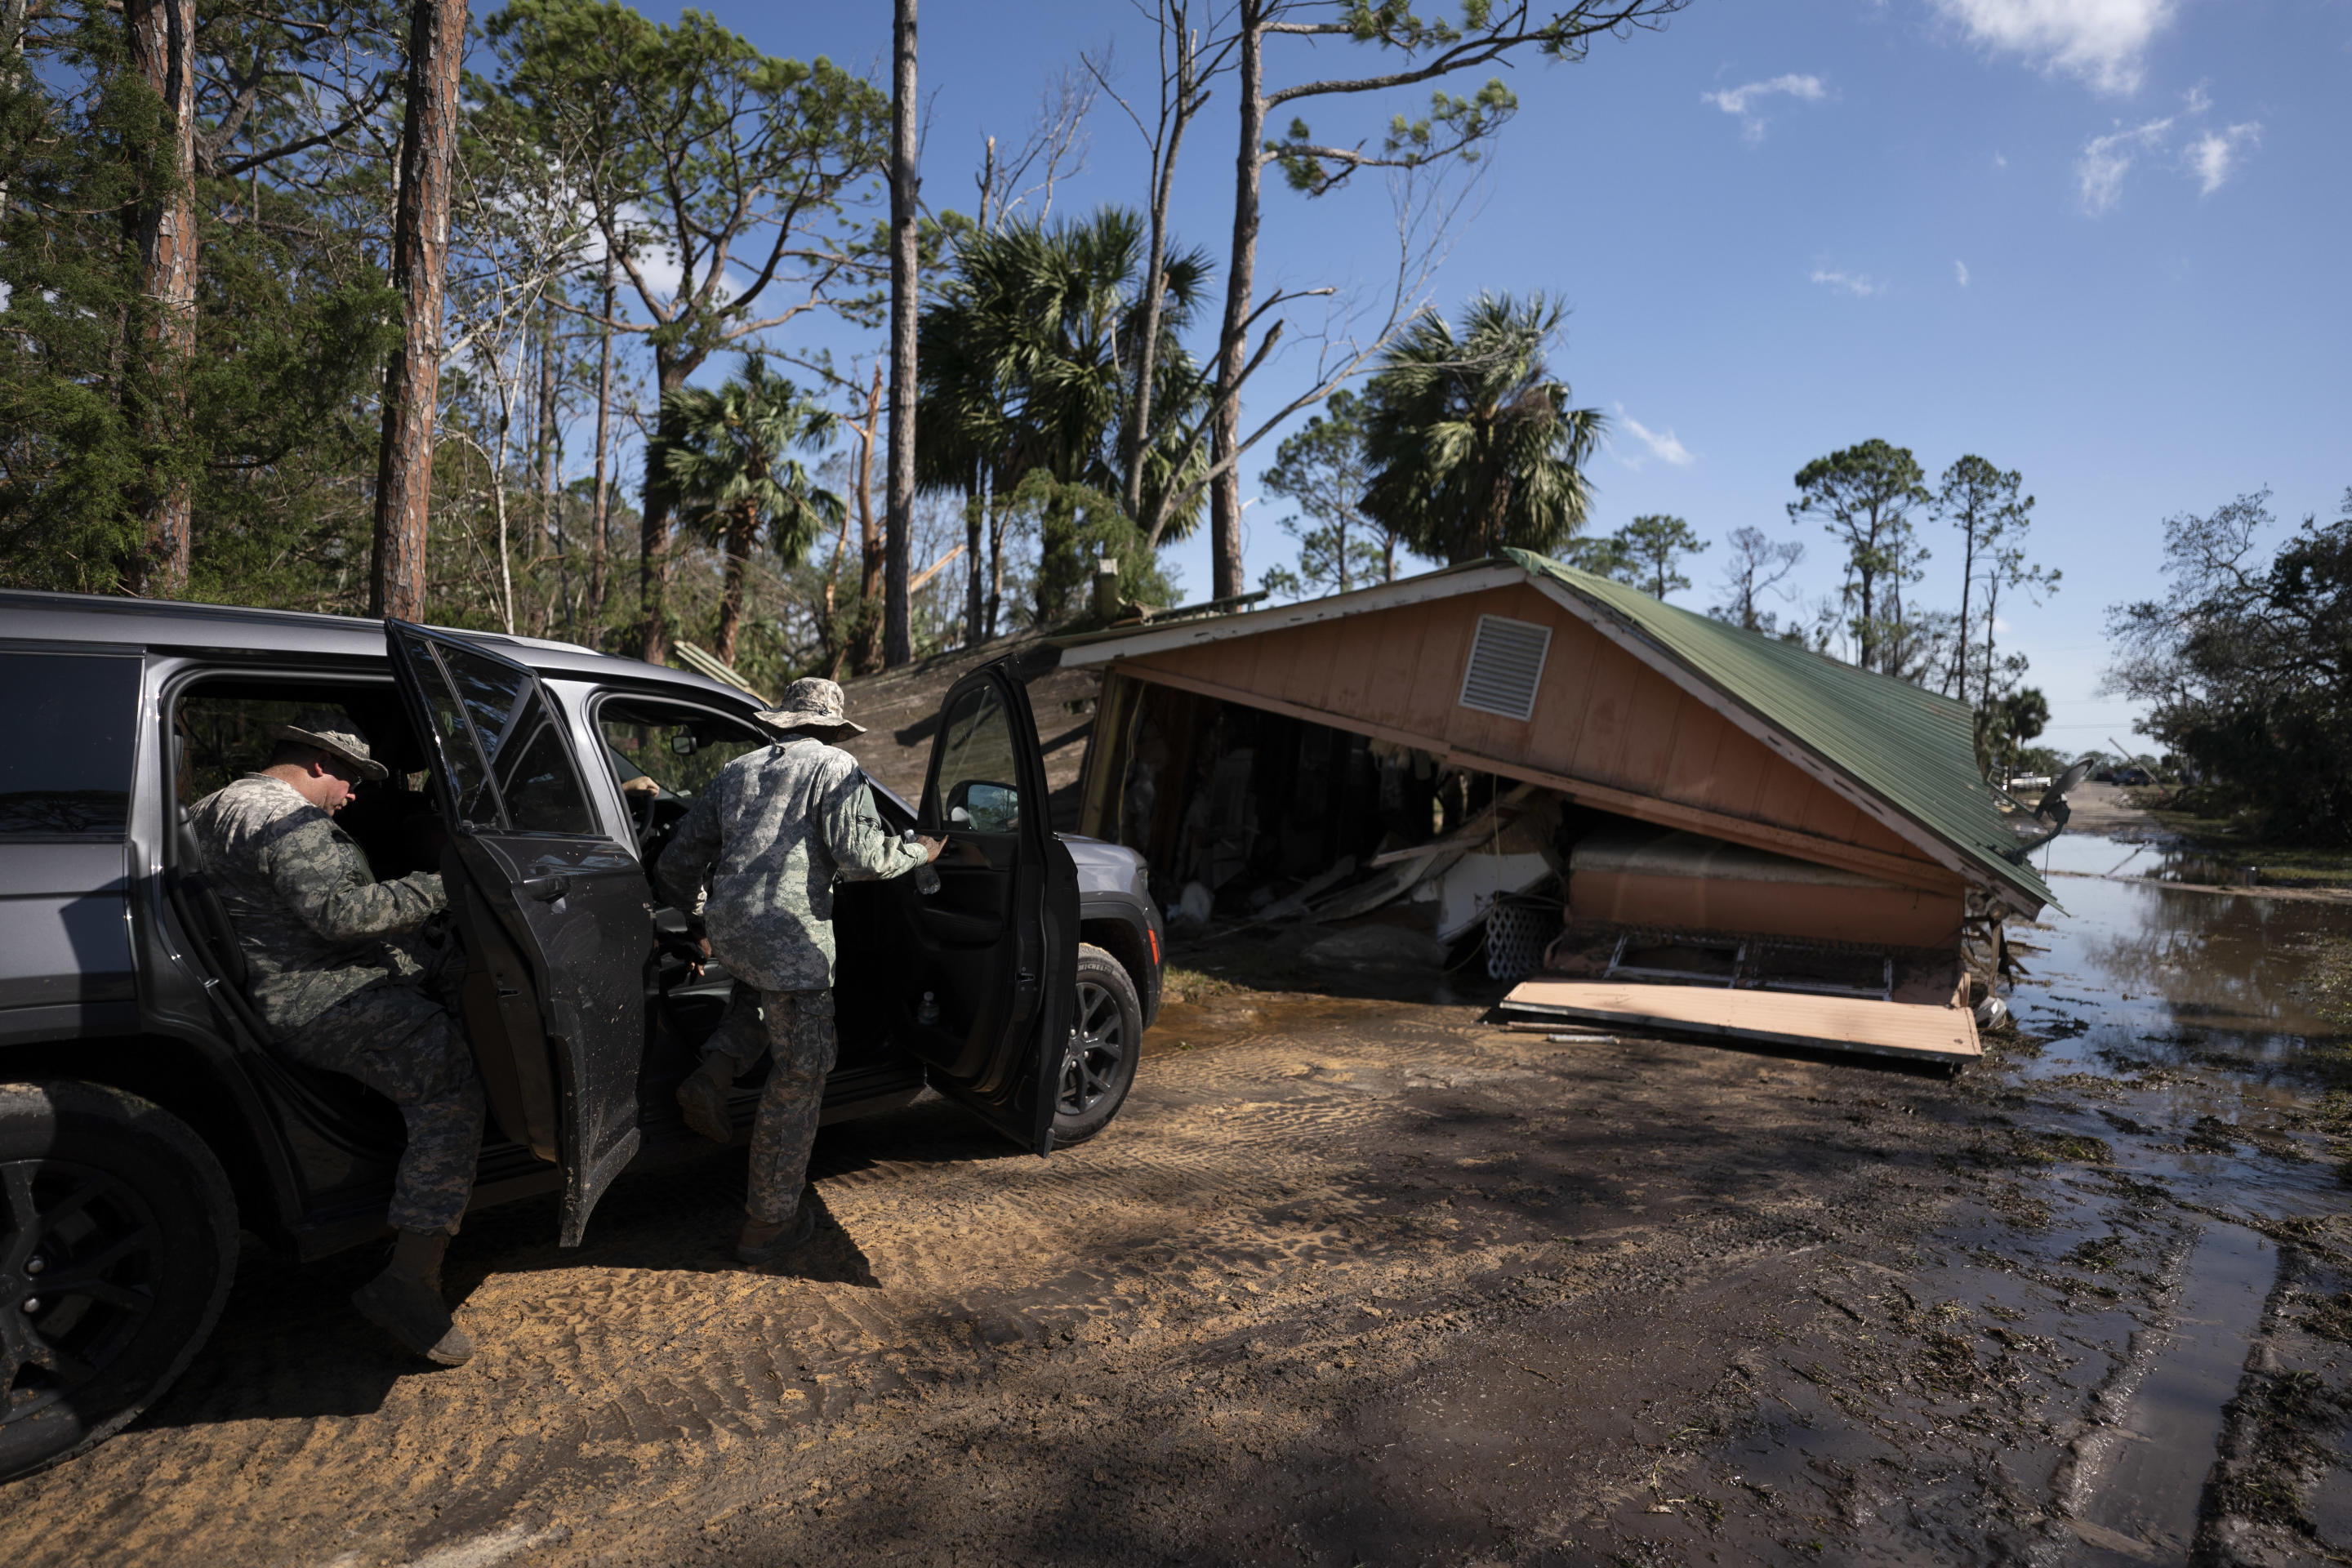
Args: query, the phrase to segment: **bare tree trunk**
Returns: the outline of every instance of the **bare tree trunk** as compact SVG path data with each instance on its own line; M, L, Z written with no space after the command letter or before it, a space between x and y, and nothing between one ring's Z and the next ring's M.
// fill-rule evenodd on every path
M0 85L13 86L23 72L24 34L28 16L29 0L0 0ZM0 217L5 217L7 206L9 185L5 174L0 174Z
M591 548L590 605L597 627L596 647L603 647L603 615L606 595L606 556L609 525L608 463L614 361L612 328L607 324L601 329L598 399L594 444L593 489L594 533ZM608 253L605 260L601 316L609 324L616 303L615 265Z
M468 0L413 0L407 64L406 112L401 148L394 250L394 281L404 299L404 341L387 369L377 488L370 597L371 615L415 620L424 616L434 427L441 352L450 193L458 121L458 86L465 45Z
M538 451L541 493L551 515L553 501L560 489L558 457L558 308L551 297L544 303L538 394Z
M559 421L558 309L551 294L543 302L537 398L538 460L541 506L541 531L543 542L551 543L559 591L568 583L571 564L562 510L560 429Z
M138 236L144 297L150 309L141 329L151 344L149 362L171 388L184 389L183 371L194 348L196 226L194 182L195 169L194 0L126 0L124 10L131 65L161 100L167 146L158 146L154 164L160 184L138 214ZM148 488L143 546L132 576L131 590L143 595L171 597L185 593L191 562L192 488L185 477L175 475ZM184 390L173 391L170 407L142 409L152 436L183 422ZM12 13L14 41L21 47L21 25Z
M1148 254L1146 262L1140 340L1136 352L1135 391L1129 406L1120 445L1125 468L1122 501L1128 516L1140 527L1150 527L1143 517L1143 490L1160 327L1164 310L1168 215L1172 196L1172 182L1184 132L1196 108L1196 44L1182 6L1177 7L1173 27L1177 55L1172 104L1163 97L1164 142L1155 146Z
M1241 110L1232 248L1215 382L1211 464L1230 460L1240 446L1239 387L1247 364L1247 330L1254 293L1255 248L1260 227L1260 195L1265 107L1263 90L1262 32L1265 23L1265 0L1240 0L1237 23L1241 35L1236 88ZM1227 468L1212 484L1213 598L1225 598L1244 592L1238 464Z
M878 614L886 562L884 537L872 505L873 447L878 433L882 374L877 364L860 437L859 453L854 468L853 488L861 530L860 598L852 642L851 668L854 674L870 674L883 667L881 624Z
M909 563L914 489L918 283L918 204L917 0L896 0L892 168L891 344L887 564L883 661L887 668L911 660Z

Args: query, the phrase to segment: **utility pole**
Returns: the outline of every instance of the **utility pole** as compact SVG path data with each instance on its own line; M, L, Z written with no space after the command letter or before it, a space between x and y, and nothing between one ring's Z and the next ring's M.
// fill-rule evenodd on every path
M404 340L386 369L369 602L371 615L415 620L425 615L425 566L435 413L440 364L452 167L457 132L459 79L467 29L467 0L413 0L406 65L406 108L400 154L394 248L394 282L404 299Z
M914 500L917 292L918 125L916 0L897 0L894 30L894 89L891 174L891 363L883 663L887 668L911 661L909 561Z

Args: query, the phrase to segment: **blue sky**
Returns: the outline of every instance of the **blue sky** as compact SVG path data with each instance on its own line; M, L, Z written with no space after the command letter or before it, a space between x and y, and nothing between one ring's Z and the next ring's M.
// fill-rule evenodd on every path
M1553 369L1617 425L1598 467L1597 531L1646 512L1675 512L1712 541L1747 524L1807 542L1806 593L1835 589L1837 549L1815 526L1786 520L1794 471L1811 458L1874 436L1912 447L1931 475L1970 451L2021 471L2037 500L2036 552L2064 582L2042 608L2021 605L2009 633L2053 702L2053 742L2087 748L2128 730L2129 706L2097 695L2107 605L2160 590L2161 520L2268 485L2282 524L2335 510L2352 476L2352 5L2343 0L1697 0L1663 33L1600 42L1582 65L1508 69L1522 109L1486 163L1433 293L1447 311L1481 289L1555 294L1572 309ZM1049 74L1112 41L1135 91L1150 89L1150 26L1125 5L933 4L922 15L926 202L968 209L983 135L1019 140ZM1370 180L1313 203L1269 183L1260 283L1376 294L1395 251L1388 194ZM888 40L889 6L719 4L708 8L770 52L878 67ZM1232 94L1222 94L1192 132L1179 187L1179 235L1223 258L1231 219ZM1087 172L1059 191L1056 210L1141 201L1143 157L1133 128L1108 103L1095 113ZM1269 53L1269 85L1349 70L1356 46L1280 40ZM1246 510L1251 581L1290 553L1271 497ZM1411 96L1313 114L1318 140L1372 135ZM1252 384L1257 406L1277 408L1310 373L1304 349ZM1957 601L1956 550L1931 521L1928 602ZM1171 552L1193 595L1209 584L1205 537ZM1722 545L1690 566L1693 607L1712 603ZM794 341L871 351L872 341L815 326ZM1320 320L1313 306L1293 315L1296 335Z

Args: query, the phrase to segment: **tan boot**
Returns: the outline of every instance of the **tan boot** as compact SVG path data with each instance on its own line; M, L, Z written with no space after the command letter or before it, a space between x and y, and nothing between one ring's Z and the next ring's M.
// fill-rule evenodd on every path
M476 1347L467 1331L456 1325L442 1299L441 1265L450 1237L445 1234L400 1231L386 1269L352 1294L352 1304L365 1317L412 1352L443 1365L459 1365L471 1358Z
M747 1217L740 1234L736 1252L739 1260L752 1267L761 1267L805 1246L814 1238L816 1215L804 1195L793 1219L778 1222L765 1222Z

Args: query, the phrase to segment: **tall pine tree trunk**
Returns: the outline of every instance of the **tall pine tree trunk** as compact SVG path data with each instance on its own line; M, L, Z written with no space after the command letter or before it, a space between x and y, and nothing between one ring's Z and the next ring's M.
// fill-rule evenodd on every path
M870 674L883 667L880 605L886 563L885 540L872 504L873 448L878 433L882 373L877 365L860 437L859 453L855 467L854 488L861 531L860 598L851 644L850 667L854 674Z
M401 147L394 245L394 283L404 298L403 342L387 369L379 461L370 602L373 615L418 620L425 614L426 559L435 419L441 353L450 195L458 126L458 88L466 36L468 0L412 0L406 76L406 110Z
M678 360L657 345L656 352L656 385L659 402L654 437L646 443L644 460L643 510L639 540L640 624L639 658L649 664L666 664L667 645L667 585L669 566L671 496L662 466L677 432L671 413L672 395L682 387L696 364Z
M131 586L140 595L172 598L186 592L191 560L192 490L188 479L159 453L178 441L185 413L184 375L195 341L195 95L194 60L194 0L126 0L124 10L131 63L162 101L160 132L152 167L157 181L137 216L144 306L141 321L147 384L169 389L161 405L152 395L142 398L143 445L164 470L146 487L144 537Z
M911 659L909 562L915 484L915 414L917 392L918 205L917 0L896 0L891 205L891 350L887 520L883 661L887 668Z
M606 596L607 548L609 531L609 495L608 470L614 361L612 321L616 301L615 265L609 253L605 259L601 313L605 325L601 328L598 395L594 446L593 489L594 532L591 549L590 611L597 631L594 647L603 647L603 616Z
M1260 228L1260 195L1265 121L1262 51L1265 0L1241 0L1238 25L1241 34L1236 90L1242 106L1232 247L1214 390L1218 401L1212 424L1211 464L1225 462L1238 450L1240 437L1239 385L1247 365L1247 325L1254 291L1255 248ZM1244 592L1240 530L1241 502L1237 464L1212 482L1213 598L1224 598Z
M551 297L543 303L540 349L540 372L537 401L539 476L541 497L541 544L552 543L559 593L568 603L571 563L569 545L563 526L561 488L561 447L558 411L558 310Z
M982 639L983 595L982 590L982 534L986 496L983 481L976 481L966 503L967 592L966 596L966 646L977 646Z

